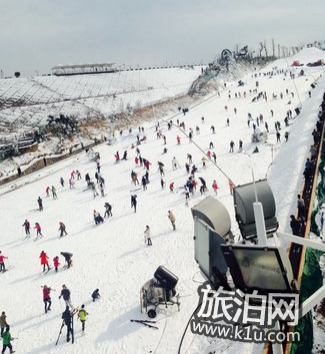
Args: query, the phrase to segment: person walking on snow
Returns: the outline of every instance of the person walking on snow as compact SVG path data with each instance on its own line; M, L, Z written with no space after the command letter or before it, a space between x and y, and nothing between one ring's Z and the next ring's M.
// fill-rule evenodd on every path
M1 252L0 250L0 273L2 270L3 274L6 270L5 267L4 259L8 259L8 257L4 256Z
M217 184L216 180L214 180L212 186L213 189L216 195L217 195L217 192L219 188Z
M47 186L46 191L46 197L49 197L50 188L51 187Z
M63 188L64 186L64 180L62 176L60 179L60 183Z
M30 224L28 220L26 219L22 226L26 229L25 230L26 237L29 236L30 236Z
M137 195L131 195L131 208L134 208L134 212L136 213L137 203Z
M51 311L51 305L52 303L50 293L52 289L46 285L44 285L43 288L43 300L45 307L45 313L48 313L46 312Z
M180 168L180 166L176 158L177 157L173 157L172 162L172 166L173 170L176 170L179 166Z
M52 185L51 192L52 190L52 195L53 199L57 199L56 188L53 186Z
M67 235L66 228L65 224L63 222L59 222L59 227L58 231L60 231L60 237L64 237L62 236Z
M44 251L42 251L39 257L41 260L41 265L43 265L43 272L45 272L45 269L47 265L47 269L49 272L50 268L48 262L49 257L47 255Z
M41 197L39 196L37 200L39 207L39 211L43 211L43 205Z
M85 306L86 305L82 304L81 308L78 313L78 318L80 319L82 326L82 331L86 330L85 329L85 324L86 318L88 314L89 313L85 310Z
M55 272L58 272L58 268L60 264L59 262L59 258L57 255L53 260L54 265L55 269Z
M172 225L174 232L176 229L176 224L175 226L176 218L172 211L168 210L168 217Z
M3 347L1 353L4 354L7 348L9 348L10 352L11 353L15 353L11 344L11 342L13 339L11 336L10 330L10 326L8 325L7 325L3 334L2 333Z
M1 333L1 338L2 336L6 326L8 326L8 324L6 320L6 315L4 311L3 311L0 317L0 321Z
M144 236L145 244L146 242L148 246L151 245L152 245L151 238L151 233L150 229L148 225L146 225L146 228L144 232Z
M70 313L69 306L66 306L66 310L62 313L62 318L67 328L67 342L71 341L70 340L70 335L73 335L72 322L72 318L74 314L75 313L71 312Z
M71 301L71 293L69 289L63 283L61 293L59 297L60 300L62 296L64 300L66 305L67 309L69 309L69 305L72 310L73 308Z
M107 214L108 219L110 215L112 218L112 207L107 201L104 205L105 209L104 219L105 218Z

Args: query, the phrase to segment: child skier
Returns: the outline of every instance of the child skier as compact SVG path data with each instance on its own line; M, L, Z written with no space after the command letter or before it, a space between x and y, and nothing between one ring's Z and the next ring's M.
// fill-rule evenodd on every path
M60 264L59 262L59 258L57 255L53 260L54 265L55 269L55 272L58 272L58 268Z
M82 331L86 330L85 329L85 324L86 318L88 314L89 313L85 310L85 306L84 303L81 307L81 308L78 313L78 318L80 319L82 326Z

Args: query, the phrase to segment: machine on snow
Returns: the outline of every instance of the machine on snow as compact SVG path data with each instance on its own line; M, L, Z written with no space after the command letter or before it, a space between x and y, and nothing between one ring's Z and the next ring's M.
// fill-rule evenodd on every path
M152 318L156 317L157 313L156 311L158 306L163 305L167 308L170 306L177 305L178 311L180 311L179 293L178 295L175 288L179 278L163 266L159 266L154 274L154 278L149 280L141 287L140 294L140 301L141 313L147 313L148 317Z

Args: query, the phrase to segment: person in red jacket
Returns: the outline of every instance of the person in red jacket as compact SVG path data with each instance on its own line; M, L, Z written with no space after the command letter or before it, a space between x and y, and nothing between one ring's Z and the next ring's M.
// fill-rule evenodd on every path
M59 257L57 256L53 259L55 270L55 272L58 272L58 268L60 264L59 261Z
M41 227L39 223L37 222L36 221L34 229L38 230L37 231L37 235L35 236L43 236L41 232Z
M50 188L51 187L47 186L46 191L46 196L48 197L49 196Z
M52 289L46 285L44 285L43 288L43 301L45 305L45 313L48 313L46 312L51 311L51 298L50 293Z
M46 265L49 272L50 268L48 263L48 259L49 259L47 255L44 251L42 251L39 257L41 260L41 265L43 265L43 272L45 272L45 271Z
M4 259L6 259L9 257L4 256L1 252L0 250L0 273L2 270L3 274L6 270L5 267Z

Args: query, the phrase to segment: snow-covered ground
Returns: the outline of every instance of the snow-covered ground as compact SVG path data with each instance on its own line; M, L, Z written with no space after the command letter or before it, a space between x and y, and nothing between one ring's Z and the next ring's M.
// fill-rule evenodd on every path
M76 117L80 119L99 117L107 117L113 114L127 111L159 102L178 95L183 95L187 93L191 84L201 73L201 66L184 67L144 70L120 71L115 73L71 76L50 76L0 80L0 138L11 138L25 132L32 131L36 127L47 123L47 119L49 115L57 116L62 114Z
M136 213L130 208L130 195L134 188L131 183L130 174L133 169L141 176L146 172L135 164L135 151L130 145L136 141L137 127L129 134L126 130L114 146L101 145L96 149L101 155L101 171L106 183L106 196L94 199L84 180L76 181L76 189L69 190L68 183L71 171L79 169L84 177L88 171L93 179L97 165L82 154L1 187L0 250L9 257L6 263L14 268L1 275L0 310L6 312L13 336L20 339L13 343L17 353L31 354L50 353L168 354L177 352L179 343L189 317L198 304L197 281L202 281L194 258L193 235L193 223L190 208L204 198L197 191L186 208L182 187L188 178L184 168L188 152L199 169L197 176L206 179L209 190L206 195L214 195L211 186L215 178L220 187L217 198L225 205L231 215L233 231L238 239L238 230L234 216L233 203L228 186L228 176L238 185L252 181L251 162L256 179L268 178L276 199L280 230L288 232L288 216L296 210L296 194L300 191L305 160L308 155L318 111L324 90L323 68L304 68L305 76L296 77L301 68L292 69L296 75L294 80L288 75L262 75L273 67L288 69L286 61L276 61L255 77L251 74L243 77L244 86L238 88L236 83L228 82L225 90L190 110L186 117L181 114L173 118L174 127L168 131L166 122L169 118L160 119L160 127L167 140L167 154L163 154L163 139L157 139L153 123L143 123L148 141L139 146L142 156L150 161L150 183L147 191L137 190L138 207ZM180 278L176 289L180 292L181 310L159 308L157 319L158 331L130 322L130 319L145 319L145 315L140 315L139 292L142 285L151 278L159 265L164 265ZM75 307L85 304L89 315L86 325L86 334L82 336L80 322L75 322L76 338L74 346L64 341L65 329L58 347L55 343L60 328L63 303L58 297L62 284L66 284L72 292L72 302ZM261 352L262 346L222 340L212 340L187 332L181 352L189 354L210 352L232 354L239 351L244 354ZM68 270L43 274L40 266L39 255L43 249L52 260L64 250L73 253L74 266ZM248 128L247 113L252 113L253 120L262 113L270 128L267 144L251 143L252 125ZM194 131L194 141L206 152L213 141L219 169L208 161L206 170L202 168L202 153L176 126L176 119L185 122L187 134L191 126ZM27 218L34 227L35 221L41 224L44 237L34 243L35 229L30 240L24 240L23 222ZM103 215L105 200L113 206L113 217L96 227L92 216L94 208ZM46 284L57 290L52 293L53 304L51 313L44 314L41 286ZM258 91L266 92L268 99L252 102L256 81L260 81ZM161 189L157 161L164 162L166 189ZM145 246L143 233L146 225L151 227L153 247ZM45 196L46 186L57 186L58 200ZM68 236L58 239L59 220L67 225ZM173 231L167 216L168 209L175 213L177 230ZM281 143L276 142L274 122L281 121ZM121 156L128 149L128 160L115 163L114 154L118 150ZM91 292L98 287L102 297L96 304L91 302ZM294 119L289 121L290 126L285 128L283 120L288 109L292 109ZM37 211L37 196L44 198L44 212ZM173 172L171 161L174 155L182 167ZM229 153L229 144L232 139L235 143L235 153ZM307 60L315 54L306 49L303 54ZM243 141L243 153L238 152L238 139ZM171 182L175 182L175 192L171 193L168 187ZM63 188L58 183L62 175L67 185ZM301 114L296 116L293 110L302 106ZM181 144L177 146L176 135L181 135ZM289 131L288 143L284 138L284 131ZM258 144L259 154L251 153ZM211 125L215 126L216 134L211 133ZM7 194L13 184L17 189ZM200 127L200 135L195 133L196 126ZM317 82L317 86L312 91L310 85ZM225 123L229 117L230 127ZM206 118L203 125L200 117ZM272 99L273 92L278 99Z

